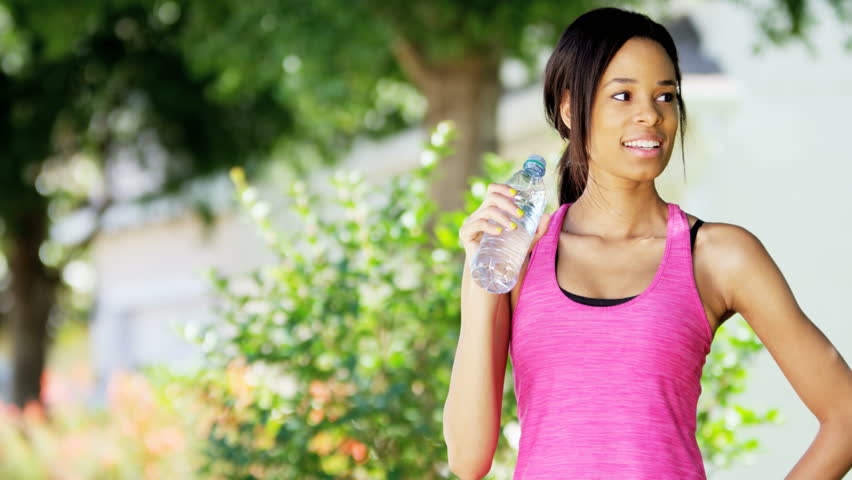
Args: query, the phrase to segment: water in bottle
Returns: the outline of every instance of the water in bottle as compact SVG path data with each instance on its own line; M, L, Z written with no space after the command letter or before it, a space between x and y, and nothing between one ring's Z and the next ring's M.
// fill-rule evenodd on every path
M510 291L515 285L520 271L540 220L546 206L546 194L543 180L546 164L545 160L540 155L530 155L522 169L515 173L505 184L518 191L513 200L524 212L524 216L520 218L509 215L518 226L515 230L504 229L500 234L494 235L484 232L482 236L479 248L473 258L471 266L472 275L477 284L488 292L500 294ZM491 224L498 224L494 220L488 219Z

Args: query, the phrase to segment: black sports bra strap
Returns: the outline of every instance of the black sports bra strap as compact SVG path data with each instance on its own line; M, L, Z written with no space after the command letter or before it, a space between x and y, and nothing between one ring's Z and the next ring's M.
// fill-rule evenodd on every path
M695 223L691 229L690 230L690 235L691 249L694 253L694 248L695 240L698 228L704 223L701 219L697 219Z

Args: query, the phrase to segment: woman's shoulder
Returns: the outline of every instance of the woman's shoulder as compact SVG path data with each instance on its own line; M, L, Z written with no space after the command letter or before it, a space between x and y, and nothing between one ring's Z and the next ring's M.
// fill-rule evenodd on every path
M696 236L696 243L695 247L699 248L699 242L705 247L716 249L744 249L753 248L754 242L759 242L756 236L744 227L734 224L722 222L712 222L683 211L687 218L691 229L700 218L702 224L699 228L700 233Z
M744 272L755 270L756 266L771 260L768 253L758 238L747 229L739 225L722 222L708 222L702 218L703 223L696 233L694 244L694 261L697 278L705 280L708 301L715 306L719 313L724 312L729 316L729 312L734 311L734 299L739 279L743 277ZM690 226L694 225L698 218L685 212L688 218Z
M694 245L696 260L700 260L714 271L714 276L721 279L725 279L742 271L758 255L767 256L766 250L757 236L744 227L736 224L721 222L711 222L701 219L703 223L696 234ZM691 228L696 222L698 217L685 212Z

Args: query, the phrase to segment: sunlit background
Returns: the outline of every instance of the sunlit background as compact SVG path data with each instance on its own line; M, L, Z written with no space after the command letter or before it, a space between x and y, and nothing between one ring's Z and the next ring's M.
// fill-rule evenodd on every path
M705 221L741 225L759 237L783 272L803 310L847 359L852 358L852 324L842 302L852 287L852 245L847 112L852 111L852 6L839 0L740 2L681 1L587 2L405 2L127 0L73 2L0 0L0 319L0 478L451 478L439 423L459 327L460 222L480 202L488 182L505 182L531 152L547 158L548 212L557 208L555 165L564 145L545 121L542 103L542 71L558 35L577 15L595 6L615 4L647 13L670 29L679 50L688 120L684 152L678 147L657 185L662 197ZM736 314L720 328L704 371L698 433L709 479L782 478L808 448L819 426L743 318ZM507 374L501 439L489 479L511 479L519 432L511 382Z

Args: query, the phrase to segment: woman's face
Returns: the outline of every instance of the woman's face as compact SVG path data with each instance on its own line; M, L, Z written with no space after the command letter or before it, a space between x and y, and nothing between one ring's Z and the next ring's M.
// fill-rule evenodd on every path
M665 168L670 158L678 126L679 108L677 104L674 67L667 53L659 43L645 38L634 37L626 42L613 58L602 76L593 102L591 116L591 130L588 143L590 173L598 179L609 175L634 181L650 181L656 178ZM628 146L624 143L636 139L648 142Z

